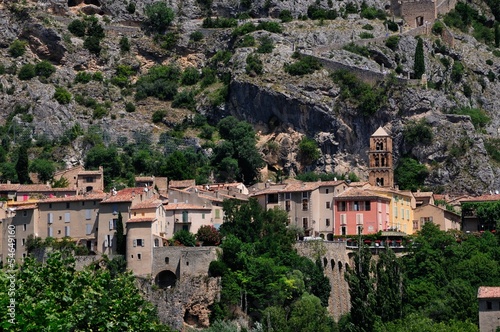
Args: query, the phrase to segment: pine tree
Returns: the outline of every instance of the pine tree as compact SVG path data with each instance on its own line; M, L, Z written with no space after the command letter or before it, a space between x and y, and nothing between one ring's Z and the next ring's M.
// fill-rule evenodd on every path
M29 176L29 170L28 172L29 165L28 150L28 146L25 144L23 144L19 147L18 152L18 159L16 163L16 169L18 177L19 182L22 184L26 184L31 182Z
M423 41L419 36L417 39L417 44L415 52L414 73L416 79L420 79L425 72L424 49L423 51Z
M123 221L121 212L119 212L116 227L117 229L115 233L116 243L116 253L120 255L125 255L126 247L126 238L124 234Z

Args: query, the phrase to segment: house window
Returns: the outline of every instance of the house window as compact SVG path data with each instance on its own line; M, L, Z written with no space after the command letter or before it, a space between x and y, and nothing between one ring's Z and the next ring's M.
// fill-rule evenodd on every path
M358 235L362 234L363 227L361 226L357 226L357 234L360 234Z
M341 235L345 236L347 232L346 233L346 228L347 227L343 226L341 228Z
M91 211L93 210L89 209L86 209L85 212L85 218L86 220L90 220L91 218Z
M82 201L82 206L86 205L85 204L85 201Z
M492 310L492 302L491 301L488 301L486 302L487 310Z
M27 229L27 224L23 224L23 231L26 231Z
M345 201L342 201L338 202L338 210L341 211L346 211L346 205L347 205Z
M52 207L52 203L49 203L49 209L53 208Z
M360 211L360 206L358 201L354 201L353 204L353 211Z
M326 221L326 227L330 227L330 219L327 218L325 221Z
M142 259L142 254L140 253L137 254L137 259L140 260Z
M291 193L287 192L286 194L285 192L285 199L290 200L291 198Z
M220 219L220 209L216 209L215 212L215 217L216 219Z
M86 235L90 235L92 232L92 225L90 224L86 224Z
M165 257L165 264L169 264L169 257Z
M302 211L307 211L308 209L308 201L307 199L303 199L302 202Z
M202 213L202 219L205 219L205 213Z
M267 203L270 204L274 204L278 203L278 194L268 194L267 197Z
M154 245L155 247L159 247L159 239L154 239Z
M188 211L183 211L182 214L182 221L183 223L187 223L188 221Z
M25 246L25 240L23 237L22 242L22 246Z
M326 209L330 209L330 203L328 200L326 203Z
M369 201L365 201L365 211L370 211L371 209L371 202Z
M71 214L68 212L66 212L65 215L65 223L67 223L71 221Z
M26 217L27 215L27 211L23 211L23 216Z
M66 208L69 209L70 207L70 203L68 202L66 202Z
M413 223L413 230L418 230L418 220L414 220Z
M325 191L326 194L329 194L329 188L326 188Z
M95 182L95 178L93 177L85 177L85 182L90 183Z
M285 200L285 209L287 212L291 210L291 203L288 199L286 202Z
M70 236L70 226L65 226L65 236L68 237Z
M308 229L308 218L303 218L302 223L303 221L303 227L304 229Z
M134 247L139 246L145 247L143 246L145 245L144 241L145 243L144 239L134 239L133 241L133 245Z

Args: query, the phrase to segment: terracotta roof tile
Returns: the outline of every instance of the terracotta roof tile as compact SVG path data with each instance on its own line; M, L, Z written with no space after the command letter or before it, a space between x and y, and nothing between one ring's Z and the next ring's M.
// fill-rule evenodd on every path
M335 199L342 200L342 199L363 198L378 198L387 200L391 199L387 197L369 190L364 189L355 187L353 188L348 188L343 192L338 195Z
M50 191L51 189L51 187L45 184L23 184L21 185L20 185L17 191L20 192L43 192Z
M211 207L206 207L198 205L182 203L170 203L164 206L166 210L182 210L180 209L187 210L211 210Z
M21 185L19 184L0 184L0 191L17 191Z
M101 203L108 203L127 202L131 202L133 201L133 197L134 193L135 195L139 194L143 192L144 188L140 187L134 187L130 188L125 188L116 192L116 195L112 195L102 201Z
M433 196L433 192L412 192L415 198L416 197L431 197Z
M491 287L481 286L480 288L479 286L477 298L481 298L485 299L490 298L500 298L500 287Z
M156 208L161 205L162 205L162 201L158 199L154 198L155 199L151 199L141 202L139 202L131 207L131 210L138 209L152 209Z
M194 179L190 180L171 180L169 183L169 187L174 188L184 188L189 187L197 185L196 184Z
M137 176L139 177L135 177L135 181L138 182L150 182L154 181L154 177L150 176Z
M339 181L327 181L307 182L295 181L285 184L272 184L267 188L255 192L250 195L252 196L257 196L265 194L279 193L288 192L294 192L311 191L323 186L337 186L345 182L341 180Z
M16 212L18 210L30 210L38 208L36 204L27 204L25 205L19 205L15 207Z
M66 202L79 201L100 200L104 199L107 195L103 193L94 193L96 194L78 195L63 197L57 197L42 199L38 202L43 203Z
M79 176L94 175L102 175L102 172L97 170L90 170L86 171L79 171L77 175Z
M464 198L466 199L461 199L461 202L466 202L464 201L471 202L475 202L494 201L499 201L500 199L500 194L495 194L493 195L483 195L474 197Z

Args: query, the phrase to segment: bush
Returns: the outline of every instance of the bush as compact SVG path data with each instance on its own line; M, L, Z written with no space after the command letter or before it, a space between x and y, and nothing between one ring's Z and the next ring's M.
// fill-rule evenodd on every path
M213 226L211 225L202 225L198 230L196 237L198 241L202 241L203 242L203 246L214 246L218 245L221 241L222 237L218 230Z
M78 72L75 77L74 82L75 83L81 83L85 84L91 81L93 76L92 75L91 73L87 72Z
M133 2L129 2L126 7L126 10L131 14L135 13L136 7L135 3Z
M93 119L100 119L104 117L108 114L108 110L102 105L98 104L94 109L93 114Z
M385 42L385 46L394 51L397 49L399 43L400 37L396 35L394 36L390 36Z
M276 22L262 22L257 26L257 30L265 30L272 33L282 33L283 29L283 28L280 23Z
M365 6L362 5L361 14L360 12L361 17L372 20L373 19L378 18L382 20L384 20L386 19L386 15L384 11L376 9L377 8Z
M153 96L161 100L172 100L177 93L177 81L180 74L179 68L175 66L170 66L158 65L150 68L147 74L139 78L136 84L136 94L135 99L140 100L149 96Z
M249 54L246 59L246 65L245 69L247 74L252 75L256 74L257 75L261 75L263 72L263 64L262 62L256 54Z
M242 36L249 33L253 32L257 30L257 28L253 23L249 22L247 22L237 27L233 30L232 35L233 37Z
M415 159L406 157L407 158L401 158L395 170L394 174L395 180L399 186L400 189L404 190L408 190L415 191L423 186L424 182L427 177L429 173L425 165L421 164Z
M61 104L68 104L71 100L72 96L71 93L62 87L56 87L55 92L53 97Z
M176 241L185 246L189 246L194 247L196 243L196 240L195 235L186 230L180 230L175 233L173 237L174 241Z
M208 271L210 276L215 277L220 277L225 275L228 269L227 268L226 264L224 262L217 260L213 260L215 261L211 261L209 267Z
M90 51L90 52L96 54L97 56L100 52L101 51L100 40L98 37L92 36L87 36L86 38L85 36L83 47Z
M315 140L305 137L300 141L299 146L299 155L301 160L306 163L311 163L315 161L320 157L320 153L318 148L317 143Z
M201 77L202 77L201 81L201 85L202 87L206 87L216 82L216 74L214 70L209 67L205 67L202 69L202 73Z
M74 35L78 37L84 37L85 35L86 29L86 25L84 21L75 19L71 22L70 23L68 26L68 30Z
M279 13L279 18L283 23L290 22L293 20L293 17L290 10L284 10Z
M16 58L21 56L25 54L26 50L26 45L28 44L24 41L18 40L19 39L15 40L14 40L9 47L9 53L12 57Z
M232 18L221 18L217 17L214 21L211 17L207 17L203 22L202 27L205 28L228 28L237 27L238 23L236 19Z
M129 39L125 36L123 36L120 40L119 42L120 50L123 53L129 52L130 50L130 44Z
M100 71L96 72L92 75L92 79L95 81L97 81L102 82L103 80L103 75Z
M274 48L274 43L272 39L268 36L264 36L259 39L260 44L256 51L259 53L271 53Z
M316 5L310 5L307 10L307 17L308 17L313 20L320 20L324 19L333 20L337 18L338 14L336 10L328 10L321 8Z
M177 108L184 108L192 110L194 110L196 105L194 97L194 93L191 91L183 91L177 94L176 94L172 102L172 107Z
M181 79L181 84L186 85L193 85L197 83L200 79L200 74L197 68L193 67L187 67L182 74Z
M433 133L431 127L425 119L422 119L417 122L408 124L404 127L403 136L405 143L411 146L421 145L425 146L431 145L433 140Z
M251 47L255 46L255 38L251 35L244 35L238 42L236 45L236 47Z
M370 31L374 29L374 27L370 24L365 24L362 28L362 29L369 30L370 30Z
M36 75L40 77L47 78L51 76L56 70L55 66L54 66L49 62L45 60L42 60L35 65L35 69Z
M491 66L492 64L493 66L493 61L491 59L487 59L486 62L486 64Z
M424 56L423 41L419 36L417 39L417 43L415 51L414 72L415 77L416 79L420 79L425 72L425 61Z
M190 40L191 40L195 42L201 41L204 37L202 32L200 31L196 31L190 34Z
M476 130L483 128L488 124L492 121L491 120L487 113L483 110L476 108L475 108L464 107L453 110L452 113L457 114L464 115L468 115L471 119L471 121L474 126Z
M125 104L125 108L126 112L130 113L135 112L136 108L136 107L133 102L128 102Z
M432 28L432 32L440 36L444 29L444 27L443 23L439 21L435 21L435 22Z
M18 73L18 78L21 80L29 80L36 76L35 67L33 64L28 63L28 64L23 65L20 69Z
M318 60L310 56L305 56L300 58L300 60L292 64L285 64L285 70L288 74L296 76L300 76L313 73L315 71L321 68L321 65Z
M451 73L450 77L453 82L458 83L462 78L464 72L464 68L463 64L459 61L455 61L453 64Z
M359 34L360 38L365 39L369 39L374 38L373 34L366 32L362 32Z
M152 122L156 124L162 122L164 117L168 114L167 113L165 110L158 110L154 112L152 116Z
M144 13L147 18L146 23L152 31L159 34L163 34L173 21L174 17L174 13L172 9L168 7L165 2L154 2L154 3L147 5Z
M354 53L368 58L370 57L370 53L368 48L365 46L358 45L353 43L349 43L349 44L344 45L343 49L352 53Z
M388 21L390 20L386 21L385 22L385 23L390 31L397 32L399 31L399 27L398 24L393 21Z

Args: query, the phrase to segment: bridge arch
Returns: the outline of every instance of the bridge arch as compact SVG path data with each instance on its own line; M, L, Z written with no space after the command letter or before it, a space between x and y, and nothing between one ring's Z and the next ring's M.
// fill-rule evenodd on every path
M177 277L175 273L169 270L163 270L158 273L155 278L155 283L158 287L162 288L166 288L175 287L177 281Z

